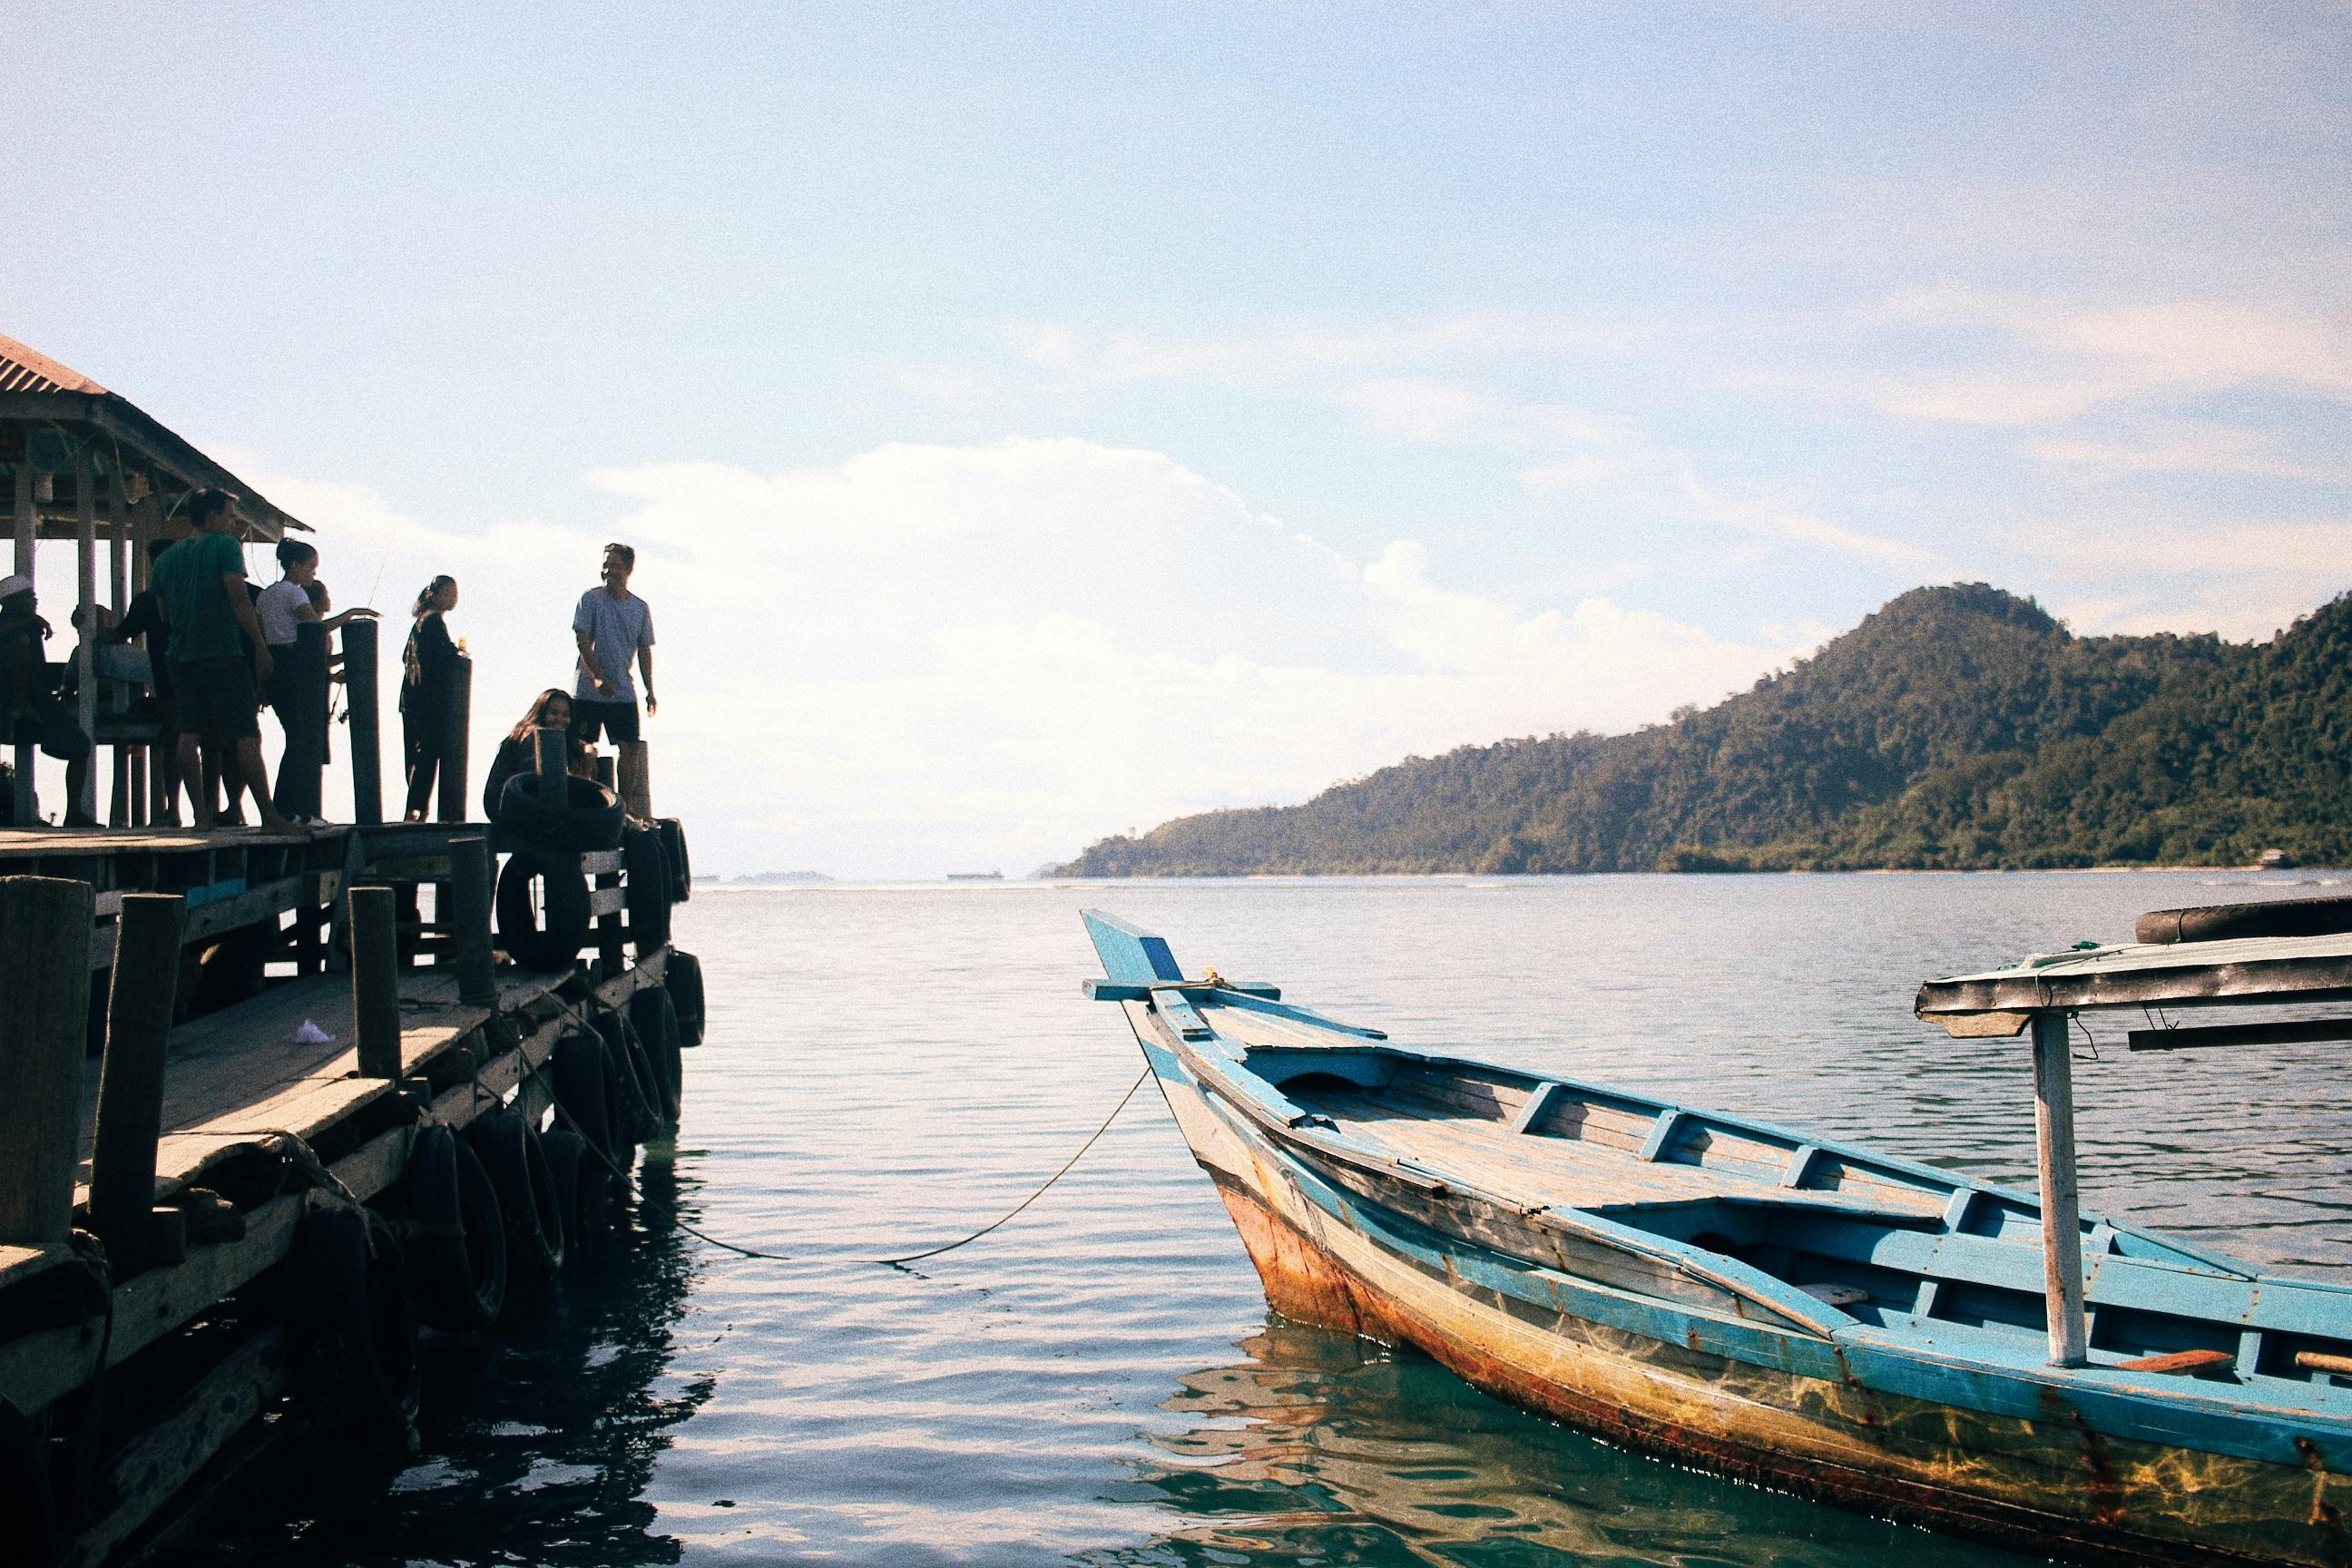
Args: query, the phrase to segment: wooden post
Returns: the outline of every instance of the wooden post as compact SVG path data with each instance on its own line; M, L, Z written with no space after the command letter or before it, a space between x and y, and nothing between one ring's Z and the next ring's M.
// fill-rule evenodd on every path
M491 858L486 839L476 835L454 838L450 844L452 877L447 886L452 894L449 912L443 918L456 952L459 998L467 1002L494 1002L498 995L491 932Z
M472 664L470 658L460 655L451 665L440 762L438 818L442 822L463 823L467 817L467 778Z
M77 717L85 737L96 737L97 695L95 618L99 607L96 535L96 476L89 447L79 447L75 459L77 521L77 612L82 620L76 655L79 680ZM85 820L96 822L96 752L94 743L88 763L81 771L81 786L73 806Z
M33 464L35 432L30 424L20 426L25 451L24 459L16 465L14 503L14 573L29 576L33 574L37 523L36 479ZM30 826L39 822L35 779L36 742L20 735L13 752L13 824L19 827Z
M2045 1010L2033 1013L2032 1026L2041 1210L2043 1234L2045 1292L2051 1365L2074 1368L2086 1363L2086 1337L2079 1196L2076 1170L2068 1019L2063 1012Z
M598 781L607 788L617 791L616 761L611 753L597 756L595 760L595 772Z
M118 454L109 471L109 518L110 605L118 624L127 608L131 509L123 469ZM131 773L134 748L120 742L111 748L109 823L117 826L132 825ZM119 700L110 707L119 715L122 707ZM90 731L94 743L97 731Z
M552 802L568 801L566 778L568 768L568 731L541 725L533 732L535 771L541 782L543 800Z
M646 821L653 820L654 814L651 803L647 743L642 741L618 742L617 788L628 815Z
M136 1267L148 1254L167 1041L172 1024L185 924L185 899L178 894L127 893L119 912L116 954L108 1001L106 1037L97 1105L89 1202L92 1225L115 1260Z
M353 801L353 823L366 826L383 824L381 738L378 675L378 622L363 617L346 623L341 631Z
M382 886L353 887L349 893L353 1026L360 1077L397 1079L402 1070L397 931L393 889Z
M66 1242L70 1233L79 1137L79 1104L88 1024L95 892L88 883L45 878L0 878L0 952L7 956L9 982L0 988L0 1244L37 1245Z
M275 794L278 809L292 816L322 816L322 776L327 738L328 634L319 622L299 623L295 643L283 656L290 661L289 686L295 696L286 718L286 749Z

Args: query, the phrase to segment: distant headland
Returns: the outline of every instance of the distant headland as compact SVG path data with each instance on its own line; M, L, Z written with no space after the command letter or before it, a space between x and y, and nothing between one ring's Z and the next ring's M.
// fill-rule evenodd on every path
M1625 734L1554 733L1412 759L1334 786L1298 806L1213 811L1172 820L1139 837L1109 837L1045 875L1081 876L2043 868L2151 865L2345 864L2352 861L2352 814L2345 810L2352 750L2352 595L2339 597L2264 644L2231 644L2212 636L2076 637L2033 602L1980 583L1915 589L1897 597L1805 660L1713 707Z

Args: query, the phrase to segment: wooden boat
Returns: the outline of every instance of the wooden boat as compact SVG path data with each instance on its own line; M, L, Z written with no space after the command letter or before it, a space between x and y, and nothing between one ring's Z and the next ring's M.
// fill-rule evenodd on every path
M2040 1197L1846 1144L1618 1090L1409 1048L1282 1000L1276 987L1183 976L1165 941L1091 910L1084 917L1108 974L1088 994L1121 1005L1180 1128L1224 1201L1276 1310L1296 1320L1419 1348L1482 1389L1623 1444L1775 1487L2034 1551L2126 1563L2352 1564L2352 1289L2286 1279L2105 1217L2079 1215L2074 1199L2064 1015L2080 1006L2220 1000L2352 994L2352 939L2271 940L2279 964L2180 946L2106 948L1924 987L1917 1010L1965 1037L2033 1037L2044 1192Z

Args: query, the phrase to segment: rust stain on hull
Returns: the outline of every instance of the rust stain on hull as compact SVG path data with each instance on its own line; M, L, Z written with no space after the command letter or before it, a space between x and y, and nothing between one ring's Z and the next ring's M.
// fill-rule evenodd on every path
M2102 1564L2154 1565L2284 1563L2314 1568L2352 1568L2352 1549L2326 1497L2343 1479L2227 1457L2103 1440L2066 1421L2061 1430L1832 1384L1830 1396L1795 1392L1790 1407L1765 1412L1780 1430L1760 1430L1751 1395L1747 1428L1705 1389L1654 1379L1661 1396L1650 1411L1604 1386L1607 1378L1552 1378L1496 1353L1467 1332L1428 1320L1362 1278L1326 1245L1225 1173L1211 1172L1276 1310L1297 1321L1421 1350L1477 1388L1624 1446L1798 1494L2000 1544ZM2191 1506L2224 1507L2266 1545L2252 1552L2217 1549L2205 1538L2150 1534L2133 1505L2176 1526ZM1638 1370L1645 1351L1633 1338L1584 1324L1583 1352ZM1725 1362L1715 1372L1717 1394L1750 1370ZM1647 1347L1653 1364L1666 1352L1690 1363L1692 1351L1677 1344ZM2292 1478L2302 1495L2289 1500L2273 1483ZM1705 1371L1684 1367L1685 1384L1705 1383Z

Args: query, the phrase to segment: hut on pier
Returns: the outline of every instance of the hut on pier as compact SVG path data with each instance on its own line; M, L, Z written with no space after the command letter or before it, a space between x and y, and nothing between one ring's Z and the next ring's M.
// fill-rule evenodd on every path
M75 627L89 627L101 605L118 618L146 584L151 540L185 537L184 501L197 489L216 488L235 495L240 533L247 542L271 542L307 527L124 397L8 336L0 336L0 497L12 497L13 573L35 577L37 546L45 541L75 544ZM99 748L68 815L96 822L99 766L111 753L108 819L118 826L144 825L152 797L149 770L137 764L155 762L155 722L134 713L126 695L152 678L138 649L107 647L85 631L74 652L79 723ZM32 742L20 735L14 749L9 821L20 827L39 823Z

